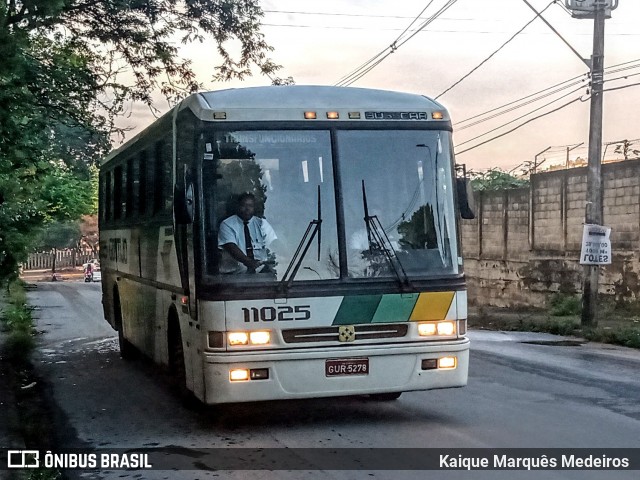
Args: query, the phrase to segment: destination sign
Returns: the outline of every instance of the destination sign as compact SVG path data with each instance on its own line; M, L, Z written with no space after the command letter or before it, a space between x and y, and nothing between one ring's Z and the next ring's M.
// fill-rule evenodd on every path
M364 113L365 119L370 120L429 120L430 118L427 112L381 112L369 111Z

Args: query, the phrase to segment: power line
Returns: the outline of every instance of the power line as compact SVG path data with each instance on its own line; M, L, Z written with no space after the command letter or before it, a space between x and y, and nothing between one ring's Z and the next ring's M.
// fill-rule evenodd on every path
M457 146L465 144L477 139L511 124L515 122L524 118L529 115L553 104L566 97L573 94L582 89L582 87L578 87L580 88L575 89L560 97L555 99L520 116L488 131L470 139L460 143Z
M465 149L465 150L455 152L456 155L460 155L474 149L484 145L509 134L530 123L536 120L565 108L578 101L585 101L588 99L582 99L582 97L578 97L564 104L559 107L527 120L521 124L508 131L484 141L478 144ZM620 90L636 86L640 86L640 82L602 90L604 92Z
M510 102L498 107L494 108L473 116L460 121L453 125L459 125L483 116L485 115L520 102L527 99L540 94L569 82L576 80L583 77L587 78L587 74L582 74L551 86L539 91L516 100Z
M341 86L345 82L349 80L355 75L361 71L361 69L366 69L371 63L375 61L383 55L387 50L391 49L392 54L395 49L395 45L397 41L401 38L410 26L414 24L417 19L430 7L434 0L430 0L420 13L415 17L407 28L393 41L391 45L367 61L362 64L357 68L353 71L340 79L335 85ZM381 62L377 62L374 66L380 63ZM366 74L370 69L365 72Z
M398 19L416 19L416 17L408 16L386 15L360 14L339 13L319 12L286 11L276 10L263 10L264 13L272 13L291 14L308 15L331 16L357 17L376 18L382 18L387 19L391 18ZM477 20L472 18L441 18L441 20L460 21L472 21ZM422 12L417 17L418 20L423 19L421 16Z
M603 92L606 92L619 90L631 87L640 85L640 82L636 83L635 83L618 87L608 88L610 89L604 89Z
M435 97L435 101L436 100L448 92L467 78L487 62L507 45L514 39L524 30L547 10L556 0L552 0L542 11L538 13L517 32L512 36L478 65L449 87L437 96Z
M523 101L542 94L555 88L557 93L576 84L576 80L584 78L583 83L588 77L588 72L568 79L536 92L491 109L455 123L454 126L458 126L468 122L519 103ZM605 68L605 75L609 75L618 72L640 67L640 59L636 59L609 66ZM502 114L495 114L489 118L494 118ZM570 82L573 82L561 88L557 88ZM521 107L515 107L507 111L511 111ZM549 95L542 95L539 99L544 98ZM466 126L457 128L458 130L466 128ZM527 102L522 106L534 102ZM478 120L474 125L482 122ZM628 66L624 68L618 68L618 67Z
M454 4L458 1L456 0L448 0L446 4L441 7L438 11L418 26L417 30L415 31L405 39L400 41L402 36L407 30L397 37L391 45L379 53L371 59L344 77L335 84L339 86L348 86L360 79L378 65L385 59L417 34L441 15ZM435 1L431 0L423 12Z
M474 149L479 147L504 136L509 134L515 131L531 122L543 117L556 112L578 101L582 101L581 97L577 97L555 109L532 118L528 120L508 131L496 136L489 139L485 141L473 146L459 152L455 152L456 155L460 155Z
M318 29L341 30L366 31L383 31L396 32L404 30L400 28L387 28L359 26L329 25L287 24L289 23L260 23L264 27L293 28L304 29L302 28ZM511 32L501 31L461 29L456 30L452 29L431 29L425 30L423 29L420 33L424 32L429 33L481 34L484 35L499 35ZM640 33L612 32L608 32L606 36L640 36ZM550 32L524 32L520 35L554 35ZM572 33L576 36L587 36L591 37L593 33ZM412 32L418 30L408 30Z
M559 93L566 89L576 85L584 83L586 80L587 79L576 81L565 86L552 91L534 98L528 101L512 107L503 111L494 114L467 125L457 128L458 131L475 126L479 124L498 117L539 101L554 94ZM585 86L582 85L578 88L569 93L573 93L583 88Z

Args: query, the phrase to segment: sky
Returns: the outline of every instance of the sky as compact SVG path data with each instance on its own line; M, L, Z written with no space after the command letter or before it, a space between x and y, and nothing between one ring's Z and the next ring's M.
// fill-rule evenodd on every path
M406 40L420 24L440 10L450 0L326 0L322 2L306 0L262 0L261 5L265 12L262 29L268 43L273 46L272 59L282 66L280 77L292 76L298 85L333 85L371 58L388 48L424 9L420 20L413 24L397 44L399 48L351 86L402 91L435 97L449 110L453 119L457 161L476 171L492 168L520 171L518 166L537 157L545 166L565 163L568 145L570 160L587 157L589 121L588 67L539 17L483 64L478 66L537 15L521 0L458 0L422 30ZM640 82L640 0L619 0L619 5L605 25L605 90ZM631 146L640 150L640 89L640 85L607 92L604 98L603 141L636 140ZM558 3L546 9L542 15L584 59L592 53L593 20L572 18ZM245 80L217 83L211 81L216 60L213 43L183 48L183 54L193 60L196 72L207 90L270 84L269 79L258 75ZM537 91L546 97L492 119L483 113L522 99L535 100ZM130 137L154 119L141 105L133 109L126 124L136 126ZM540 115L573 101L569 106L534 120L515 131L483 145L477 145ZM536 10L542 11L552 0L527 0ZM613 144L606 148L606 159L619 157ZM475 71L448 92L441 94L477 66ZM162 102L157 105L162 110L168 108Z

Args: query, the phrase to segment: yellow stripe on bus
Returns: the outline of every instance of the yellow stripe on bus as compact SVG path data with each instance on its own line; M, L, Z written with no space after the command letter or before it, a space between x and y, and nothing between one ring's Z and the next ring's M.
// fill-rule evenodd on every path
M445 319L448 312L455 297L455 292L426 292L420 294L412 313L410 317L410 321L418 321L441 320Z

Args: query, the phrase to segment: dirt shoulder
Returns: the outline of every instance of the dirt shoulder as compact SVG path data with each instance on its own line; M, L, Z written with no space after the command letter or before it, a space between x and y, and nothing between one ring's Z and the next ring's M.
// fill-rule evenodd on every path
M554 309L512 309L492 307L469 307L468 324L469 329L504 331L519 331L544 332L559 335L574 336L587 341L593 341L613 344L640 349L640 314L635 307L615 308L604 303L599 307L597 326L588 328L582 326L579 312L573 311L565 311L566 314L558 315Z

